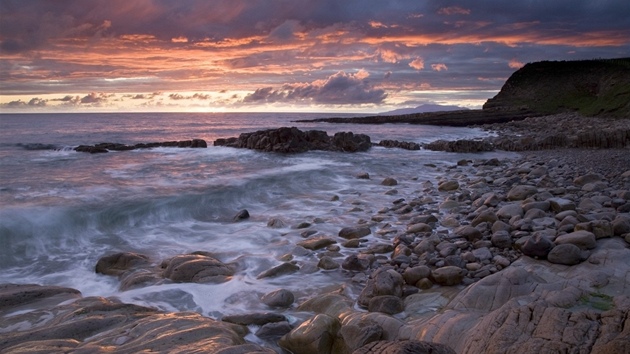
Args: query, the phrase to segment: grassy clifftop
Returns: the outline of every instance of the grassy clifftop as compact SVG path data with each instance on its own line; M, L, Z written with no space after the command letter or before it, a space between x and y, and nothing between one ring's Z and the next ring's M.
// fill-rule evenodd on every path
M584 115L591 116L598 115L630 118L630 58L571 61L546 61L531 63L518 70L510 77L496 96L488 100L483 107L484 111L527 110L545 114L551 114L569 111L576 111Z

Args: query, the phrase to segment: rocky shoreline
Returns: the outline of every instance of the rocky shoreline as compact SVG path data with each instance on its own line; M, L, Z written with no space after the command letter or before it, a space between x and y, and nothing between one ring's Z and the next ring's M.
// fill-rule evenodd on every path
M462 160L453 165L421 166L437 170L442 177L429 182L395 176L368 182L382 185L383 194L413 184L420 193L384 206L369 219L358 219L355 225L344 225L336 235L313 233L299 243L302 249L317 253L320 271L345 273L349 281L331 292L319 294L298 303L285 288L261 297L270 311L214 320L194 313L168 313L97 297L81 298L77 290L32 285L3 285L0 289L0 352L128 352L147 351L239 353L271 353L284 349L296 353L530 353L547 352L630 353L630 154L628 148L580 149L567 145L553 149L526 151L517 159ZM99 272L119 277L122 289L161 282L224 282L239 269L239 264L223 264L204 251L160 261L133 254L105 255L94 268ZM498 133L496 139L546 132L566 132L570 138L573 131L566 126L569 117L552 116L486 127ZM273 277L299 270L301 265L288 257L282 264L265 272L258 277ZM624 131L628 120L616 120L597 125L611 131ZM594 131L594 123L574 122L576 132ZM254 325L259 344L247 343L244 338ZM289 309L306 316L294 324L285 315ZM367 235L377 236L379 242L364 242ZM279 227L280 220L269 220L268 227ZM350 256L341 256L340 249L354 250ZM355 177L370 180L365 172Z

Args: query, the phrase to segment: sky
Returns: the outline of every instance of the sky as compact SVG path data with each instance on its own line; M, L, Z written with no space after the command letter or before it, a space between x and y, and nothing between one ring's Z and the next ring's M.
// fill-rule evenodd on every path
M150 111L211 112L244 111L379 112L424 104L456 105L476 109L497 93L510 75L526 63L544 60L570 60L630 57L630 0L478 0L474 1L390 0L0 0L0 113L21 112L86 112Z

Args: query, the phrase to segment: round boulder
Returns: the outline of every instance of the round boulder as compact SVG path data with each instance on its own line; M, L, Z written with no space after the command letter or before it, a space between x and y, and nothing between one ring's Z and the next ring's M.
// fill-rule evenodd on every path
M454 266L446 266L434 270L430 273L435 283L448 286L460 284L464 277L466 271L458 267Z
M573 265L581 263L585 259L582 255L582 250L575 245L571 244L562 244L554 247L549 253L547 257L547 260L552 263L558 264L569 265Z
M274 291L273 291L262 296L261 301L268 306L273 307L278 307L285 308L290 306L294 301L294 294L290 291L286 289L279 289Z

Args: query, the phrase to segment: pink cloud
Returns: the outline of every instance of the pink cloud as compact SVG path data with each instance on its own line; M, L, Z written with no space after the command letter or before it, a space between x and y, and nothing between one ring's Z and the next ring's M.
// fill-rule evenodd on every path
M424 69L424 60L421 58L417 58L415 59L409 63L409 66L417 70L421 70Z
M444 70L444 71L448 70L448 68L446 64L442 63L438 63L434 64L431 64L431 68L435 71L439 71L437 72Z

